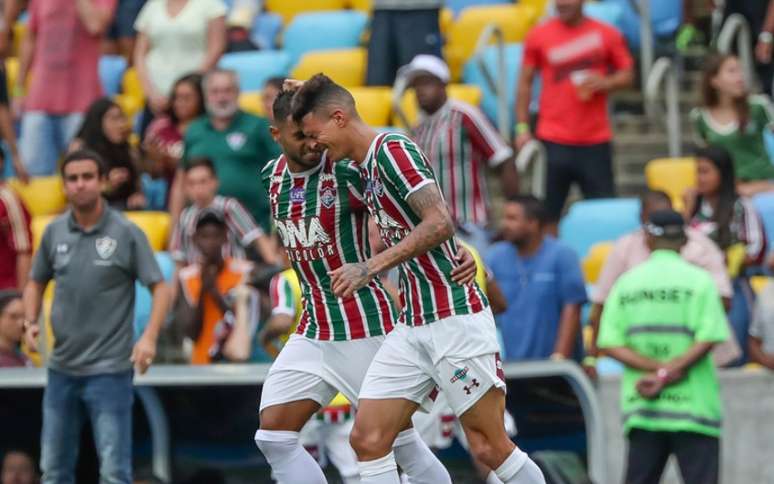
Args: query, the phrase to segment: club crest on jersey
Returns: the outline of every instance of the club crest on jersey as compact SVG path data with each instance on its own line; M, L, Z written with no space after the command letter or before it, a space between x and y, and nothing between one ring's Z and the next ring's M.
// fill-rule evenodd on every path
M232 150L236 151L243 147L246 141L246 134L239 132L230 133L226 138L227 143Z
M305 189L302 187L295 187L290 190L290 199L291 203L300 203L304 202L305 198Z
M335 195L335 191L333 187L326 187L321 190L320 196L320 200L322 204L325 208L330 208L334 205L336 197Z
M372 187L373 187L373 191L378 197L382 197L384 193L384 187L382 183L379 179L374 179Z
M117 241L110 237L105 237L101 238L96 238L96 250L98 255L103 259L107 259L111 257L115 251L117 247Z

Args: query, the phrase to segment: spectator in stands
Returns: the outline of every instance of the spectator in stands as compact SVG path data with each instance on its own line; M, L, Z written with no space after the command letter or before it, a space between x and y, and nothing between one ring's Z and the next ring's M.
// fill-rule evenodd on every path
M507 309L497 317L505 348L505 359L509 360L573 358L580 361L582 349L580 335L580 308L586 301L586 291L578 259L572 249L543 232L548 215L541 202L531 195L510 197L503 205L501 232L504 240L493 244L486 255L485 260L507 301Z
M2 468L0 471L0 484L36 484L40 481L35 464L31 456L27 452L20 450L14 449L6 452L3 458Z
M179 268L201 261L201 256L194 241L197 220L203 211L215 211L227 224L227 240L223 247L223 258L247 259L245 248L251 247L265 262L273 263L277 252L275 246L267 235L256 224L253 218L236 199L217 194L219 182L212 161L205 158L191 160L184 169L185 190L191 205L184 209L173 231L170 247L170 251Z
M707 59L702 85L703 105L693 110L691 114L698 142L702 145L710 144L724 147L732 157L738 193L743 196L751 196L758 192L774 190L774 167L765 146L764 133L774 128L774 117L768 97L749 95L739 59L732 55L725 55Z
M652 212L646 225L647 241L652 253L648 260L622 276L614 285L603 312L599 337L599 347L626 366L621 387L621 409L624 416L624 428L629 445L625 483L630 484L658 483L670 454L675 454L685 484L710 484L719 482L721 407L718 380L709 353L714 345L729 338L725 315L715 283L707 272L683 260L678 254L686 241L683 218L674 211Z
M758 296L749 332L748 343L748 349L751 362L757 363L769 369L774 370L774 283L769 282Z
M107 33L108 41L106 50L113 54L117 54L125 58L130 65L133 59L134 46L137 34L134 25L139 13L147 0L118 0L116 12L114 20Z
M195 225L194 243L202 256L200 263L192 264L179 272L179 294L176 321L184 327L186 334L193 342L191 364L207 364L220 361L247 361L250 357L259 315L256 291L245 284L253 267L248 261L223 257L223 251L228 241L228 227L222 215L214 211L206 210L200 213Z
M618 239L606 260L599 277L595 284L591 299L593 304L590 312L589 321L593 330L591 346L588 352L589 356L584 362L589 369L594 367L598 353L596 346L596 339L603 307L615 282L625 273L646 261L652 255L647 242L645 227L652 213L659 211L672 210L672 201L665 192L650 190L641 197L640 228ZM730 308L733 292L726 268L724 255L711 239L698 230L689 227L685 229L686 243L681 247L680 254L684 260L707 271L712 277L726 308ZM722 366L739 357L739 349L729 340L730 345L723 344L717 346L714 355L715 363Z
M201 85L202 76L198 74L190 74L184 76L176 81L172 89L169 105L165 115L156 117L151 123L146 131L142 149L149 161L149 169L153 178L165 178L170 188L184 150L184 137L188 128L193 121L206 113L203 93Z
M24 204L15 192L7 186L0 175L0 258L3 262L0 266L0 289L23 288L27 280L29 270L31 265L32 239L30 224L30 216ZM2 150L0 150L0 173L3 172L4 159Z
M183 76L193 72L204 73L214 68L225 50L226 44L226 29L225 25L226 5L220 0L158 0L147 2L140 12L134 26L138 33L134 53L134 64L148 101L142 119L140 132L144 133L153 117L164 114L169 107L169 101L174 83Z
M772 92L772 83L774 79L774 66L771 62L772 58L772 44L774 40L774 3L769 0L724 0L720 5L724 7L723 16L724 20L733 14L741 14L749 24L751 34L750 39L754 51L756 64L755 68L764 93L770 96Z
M186 132L182 168L193 158L205 157L213 160L220 183L218 193L238 199L266 233L270 232L270 220L268 195L261 185L255 183L256 177L267 161L279 156L281 150L271 137L268 120L241 111L238 106L239 80L235 71L216 69L207 74L204 79L204 87L208 116L194 121ZM178 169L170 203L173 220L182 208L184 199L182 170Z
M8 150L16 177L26 183L30 177L18 151L16 132L14 126L13 114L11 109L8 88L7 72L5 61L12 53L13 27L21 8L17 0L5 0L4 2L0 1L0 100L0 132ZM0 177L3 173L0 169Z
M390 86L394 83L398 68L409 63L418 54L427 54L442 58L442 40L439 23L439 12L444 3L440 0L374 0L370 39L368 48L366 82L370 86Z
M261 99L263 106L264 112L270 123L273 123L273 107L274 101L283 88L283 84L286 78L284 77L272 77L265 82L261 95Z
M582 15L583 0L555 0L557 16L534 28L526 37L523 62L518 83L516 114L516 148L521 149L532 137L529 122L529 109L534 76L539 73L542 80L542 88L536 136L546 147L548 162L546 182L546 206L551 222L549 229L554 233L572 183L578 183L585 198L602 198L615 196L612 162L611 129L608 113L608 93L631 86L633 75L633 62L621 33L611 26Z
M101 482L131 482L133 370L143 374L154 360L158 335L168 309L168 292L161 272L146 237L138 227L107 205L100 194L106 173L99 154L86 150L69 153L62 163L61 172L70 209L47 226L33 262L31 277L24 290L24 313L25 345L32 351L37 350L40 327L38 323L43 295L50 279L57 281L50 316L55 343L48 361L48 379L43 398L43 419L41 464L45 482L73 482L82 425L87 416L91 421L99 459ZM136 280L148 286L152 293L152 308L149 323L138 340L134 342L133 317Z
M54 175L60 154L65 151L82 122L84 114L94 100L100 97L102 92L98 71L98 64L103 36L112 22L117 0L30 0L28 9L29 19L26 33L21 47L19 71L13 91L14 98L24 109L21 127L21 154L30 176ZM29 92L24 95L29 76Z
M21 293L15 290L2 290L0 293L0 368L5 367L23 367L32 365L30 361L27 357L20 349L20 345L23 335L24 308L22 302Z
M445 198L450 207L450 213L457 223L473 236L474 245L483 249L488 243L488 236L484 231L489 221L489 205L486 167L497 169L505 196L518 194L518 176L513 159L513 150L502 138L478 108L461 101L449 99L446 88L450 78L449 68L441 58L421 53L402 69L415 91L418 103L423 115L418 125L412 128L412 135L427 156L438 178Z
M711 146L696 151L697 169L697 188L686 192L685 215L691 226L702 232L715 242L726 254L726 264L733 281L734 294L729 315L729 319L734 330L737 341L746 342L751 316L753 294L744 270L748 266L760 265L765 257L767 242L760 218L750 201L737 196L733 164L729 152L720 147ZM746 360L746 350L742 360Z
M140 177L141 171L139 154L129 143L131 128L127 118L120 106L108 98L101 98L91 105L77 134L70 147L71 151L87 148L99 154L104 163L107 174L103 195L111 207L121 210L137 210L146 207L146 200L142 190Z

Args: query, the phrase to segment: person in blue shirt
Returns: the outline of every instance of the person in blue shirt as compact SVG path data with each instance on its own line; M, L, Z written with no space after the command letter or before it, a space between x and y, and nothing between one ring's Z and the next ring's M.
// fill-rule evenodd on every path
M580 359L582 355L582 344L580 328L581 307L587 300L585 286L578 258L572 249L544 232L544 226L547 220L547 213L542 203L533 196L520 195L508 199L503 206L501 229L503 240L492 245L486 255L485 260L508 303L507 309L496 317L503 339L506 360L552 359Z

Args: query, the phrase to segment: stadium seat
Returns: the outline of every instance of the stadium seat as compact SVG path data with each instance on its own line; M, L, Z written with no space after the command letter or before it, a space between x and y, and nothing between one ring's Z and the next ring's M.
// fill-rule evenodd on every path
M774 193L768 192L770 193L762 193L755 195L752 199L753 204L762 219L767 239L771 244L774 239Z
M610 24L623 32L623 9L619 4L612 2L585 2L583 8L584 14L593 19Z
M13 56L18 56L20 52L21 43L26 35L27 30L27 26L26 22L21 21L17 21L14 25L13 30L12 50L10 54Z
M508 0L445 0L445 6L451 10L455 17L459 15L462 10L469 7L473 7L504 4L510 4L514 2Z
M119 93L124 73L127 67L127 63L124 57L117 55L104 55L100 57L98 67L101 84L103 91L106 96L111 97Z
M750 284L753 290L756 295L760 295L765 286L772 282L772 278L765 276L758 275L750 277Z
M266 116L262 100L262 91L253 91L251 92L241 92L239 98L239 106L243 111L260 116Z
M594 199L578 201L571 206L567 214L561 221L559 227L559 238L575 250L579 257L584 258L592 246L598 242L614 240L627 233L636 229L639 225L640 204L637 198L617 198L615 199Z
M342 11L338 12L321 12L298 15L286 29L283 35L283 48L290 56L291 65L295 65L305 53L312 51L334 49L354 48L360 45L361 37L368 21L367 15L357 11Z
M121 86L122 93L129 96L140 99L144 101L144 97L145 97L141 82L135 68L131 67L126 69L123 75Z
M46 227L50 224L57 215L36 215L32 217L30 226L32 234L33 244L33 251L35 251L39 245Z
M351 9L360 11L366 13L370 13L373 8L373 0L349 0L346 5Z
M355 48L351 49L342 49L308 52L300 60L291 73L291 78L305 80L318 73L323 72L337 83L346 87L355 87L364 85L366 72L367 50L363 48Z
M147 325L150 317L152 306L152 296L149 290L139 282L135 282L134 330L135 339L139 338ZM176 282L171 281L175 270L175 265L170 255L166 252L156 252L154 255L166 282Z
M285 51L250 51L244 52L228 53L222 56L218 66L222 68L235 70L239 74L241 92L257 91L262 89L266 80L276 76L288 76L290 64L290 56Z
M138 226L146 235L150 244L154 251L160 251L165 249L170 235L171 227L171 219L170 214L166 212L144 211L126 211L124 213L127 218Z
M614 242L606 241L597 243L591 246L588 253L582 262L582 268L586 284L595 284L598 279L606 260L613 248Z
M684 206L683 197L686 189L696 186L696 164L694 158L665 158L653 160L647 163L645 170L647 184L650 189L663 191L667 193L672 200L673 205L677 210L681 210Z
M481 101L481 90L476 86L461 84L450 84L448 87L448 94L450 98L463 101L475 106L479 106ZM413 89L408 89L404 94L401 103L401 107L408 120L412 126L417 122L419 114L419 110ZM397 127L405 128L398 117L395 115L393 121Z
M441 34L443 38L446 38L451 27L454 21L454 12L450 9L445 7L440 10L439 17L439 29Z
M277 39L283 27L283 20L281 16L274 13L265 12L256 16L253 22L250 35L251 40L262 50L272 50L277 48Z
M548 8L549 4L549 0L518 0L518 3L532 7L535 11L538 19L543 18L547 13Z
M18 58L14 57L8 57L5 61L7 88L9 94L13 92L13 88L16 82L18 76L19 68L19 62Z
M289 25L296 15L308 12L316 11L339 10L345 9L347 4L347 0L266 0L265 5L265 10L279 14L283 19L285 25Z
M513 117L515 112L516 94L516 86L521 66L523 51L523 44L511 43L505 45L506 75L506 85L507 111L509 118L509 127L514 125ZM490 88L483 73L475 59L470 58L465 65L462 78L464 83L478 86L482 93L481 108L493 123L497 118L498 98ZM496 46L488 46L482 55L483 61L493 75L497 73L498 58ZM532 94L531 111L536 113L541 89L540 79L537 75L533 84Z
M368 125L376 127L389 126L391 110L391 90L386 87L356 87L349 89L355 99L356 107L361 117Z
M17 192L29 211L31 216L58 214L64 210L67 204L60 176L33 177L29 183L25 185L19 179L12 179L8 180L8 184Z
M458 79L465 61L473 54L480 35L487 25L494 23L499 26L503 33L505 42L510 43L521 42L537 19L537 13L532 7L525 5L490 5L492 6L471 7L463 10L450 29L445 50L445 55L454 79Z
M653 33L656 38L668 38L675 34L682 22L683 11L682 2L671 0L650 0L651 20ZM631 49L637 51L640 47L640 17L635 9L631 0L607 0L603 3L618 4L621 9L620 28L627 40Z

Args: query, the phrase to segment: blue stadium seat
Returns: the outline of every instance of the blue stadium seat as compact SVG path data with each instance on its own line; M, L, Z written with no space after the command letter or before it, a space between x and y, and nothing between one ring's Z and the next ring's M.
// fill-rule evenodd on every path
M620 30L623 30L623 9L619 4L612 2L585 2L583 8L584 14L596 20L610 24Z
M98 70L102 88L105 96L111 97L119 93L124 73L127 67L127 63L124 57L116 55L104 55L99 58Z
M450 9L453 13L455 17L466 7L475 6L514 3L509 0L445 0L445 7Z
M289 55L283 51L250 51L224 54L219 63L220 68L233 69L238 73L240 78L240 87L242 92L257 91L261 90L266 80L276 76L287 76L291 65Z
M139 338L144 330L150 317L152 304L152 297L149 290L136 281L135 288L134 330L135 339ZM165 281L169 283L173 276L175 266L173 260L167 252L156 252L155 257L159 265Z
M754 206L760 215L763 222L764 228L769 245L770 244L774 243L774 193L761 193L754 196L752 200Z
M567 214L561 221L559 227L559 238L573 248L581 258L585 257L590 247L598 242L614 240L627 233L634 230L639 226L640 202L635 198L619 198L617 199L598 199L578 201L571 206Z
M769 156L770 161L774 164L774 133L770 130L764 130L764 141L766 150Z
M682 2L671 0L651 0L650 3L653 31L655 38L662 38L669 37L675 34L682 22L683 11ZM605 0L604 3L618 4L621 7L622 15L620 27L629 43L631 49L639 49L640 45L640 17L638 13L634 8L631 0Z
M317 50L351 48L356 47L360 44L361 36L366 26L368 18L364 13L357 11L332 11L301 14L295 17L285 31L283 37L283 48L290 56L291 66L295 65L305 52Z
M277 48L276 41L283 27L283 19L279 14L267 12L263 12L255 17L250 36L252 41L262 50L271 50Z
M463 72L463 83L472 84L480 88L483 96L481 104L481 108L491 121L495 121L497 117L497 98L489 86L475 59L471 59L465 64ZM508 105L509 125L513 125L513 117L515 110L516 95L515 88L520 70L523 52L523 46L519 43L508 43L505 54L507 75L506 90ZM497 51L496 46L490 46L483 53L484 62L493 74L496 73L497 59ZM537 111L538 101L540 93L540 79L536 77L532 92L531 112Z

